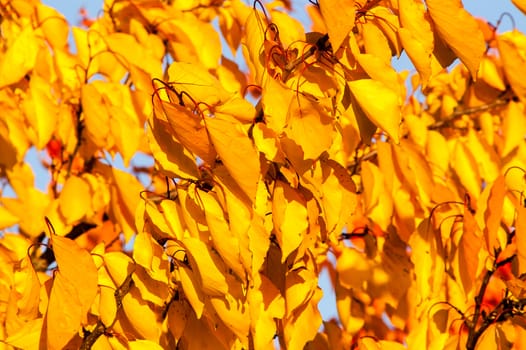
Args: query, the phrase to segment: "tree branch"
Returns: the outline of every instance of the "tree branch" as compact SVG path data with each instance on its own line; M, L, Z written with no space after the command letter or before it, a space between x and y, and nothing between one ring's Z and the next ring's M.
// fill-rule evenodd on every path
M108 329L112 327L116 320L115 317L111 325L105 326L101 320L99 319L94 329L89 332L85 332L86 335L80 347L80 350L87 350L91 349L94 344L100 336L104 334ZM122 300L129 291L133 285L132 274L134 273L130 273L120 287L116 289L114 294L117 306L117 312L122 306Z

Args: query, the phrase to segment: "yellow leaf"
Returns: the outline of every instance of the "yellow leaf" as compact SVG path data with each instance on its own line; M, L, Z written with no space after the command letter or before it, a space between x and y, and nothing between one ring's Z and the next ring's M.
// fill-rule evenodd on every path
M203 292L211 296L220 296L225 295L228 291L228 285L224 275L221 271L221 266L218 266L217 259L212 258L212 254L216 254L204 243L198 239L191 237L187 237L182 240L182 244L186 247L188 256L192 268L197 268L200 278L201 287Z
M289 108L287 126L284 131L288 138L294 143L300 146L302 149L294 150L288 150L287 153L292 159L290 152L299 152L299 156L306 160L316 160L321 154L329 149L332 143L334 135L334 120L319 104L306 97L302 94L298 94L297 97L292 99Z
M32 76L30 83L30 94L31 98L25 101L25 109L28 120L36 135L35 145L39 149L43 149L51 138L57 127L59 109L51 93L51 85L41 77L37 76Z
M253 144L252 140L248 136L248 132L241 123L233 119L223 119L216 116L211 118L206 118L206 127L215 148L220 158L230 174L238 184L251 202L255 197L257 188L257 184L260 177L260 168L259 155Z
M487 207L484 213L484 221L483 230L486 246L488 252L493 252L495 248L499 247L503 249L505 248L504 246L500 247L497 235L498 230L501 224L501 220L503 209L504 200L506 193L505 180L503 176L499 176L491 186L490 188L488 197L486 201Z
M317 288L310 301L295 311L293 315L284 320L284 328L285 342L288 350L300 350L305 348L305 344L314 338L319 328L322 323L322 319L318 307L318 303L323 294L320 288Z
M308 227L306 202L302 195L296 190L292 188L287 184L281 181L276 181L272 197L272 216L276 233L277 239L281 248L282 254L282 262L300 245Z
M133 260L125 254L121 252L109 252L104 255L104 261L105 267L113 281L114 286L118 288L123 284L128 276L133 273L135 268L135 264Z
M401 120L401 114L399 102L401 97L387 87L381 82L369 79L362 79L348 82L349 88L355 99L370 120L389 135L393 139L395 143L399 143L399 127Z
M425 87L432 74L432 55L434 48L434 39L432 25L428 16L426 16L426 10L421 0L399 0L400 21L402 28L399 28L398 33L403 46L405 50L418 72Z
M68 23L62 14L53 8L39 3L36 8L37 19L47 41L54 49L59 50L67 49L69 29Z
M11 334L5 339L5 343L11 346L22 349L39 349L44 318L36 318L38 319L31 320L25 323L23 327L19 329L16 333Z
M115 291L112 289L104 287L100 288L100 292L99 313L101 322L107 327L110 327L115 321L117 314L117 303L115 297Z
M242 35L242 23L239 23L236 19L231 13L231 12L221 7L219 10L219 27L221 31L223 37L227 43L231 51L232 55L235 55L240 44Z
M8 210L3 206L0 206L0 230L2 230L18 223L19 219L18 217L14 215Z
M523 144L526 133L526 123L524 123L524 114L525 110L523 102L510 101L505 108L504 112L502 114L502 129L504 140L502 148L500 152L501 157L504 157L510 154L516 148Z
M439 257L443 254L440 249L439 243L437 239L437 233L435 232L429 219L425 219L419 224L416 233L411 235L408 243L412 248L411 260L415 267L415 281L419 293L417 302L431 299L443 292L443 286L445 282L445 272L444 261Z
M486 50L486 47L483 35L475 19L463 8L461 0L426 0L428 11L439 35L467 67L473 79L476 79L481 60Z
M399 104L401 105L404 101L406 93L405 92L404 79L388 64L380 59L376 56L369 54L359 54L354 57L371 79L381 82L387 87L389 88L399 96Z
M21 79L34 68L36 62L37 54L42 43L36 36L31 27L27 27L19 34L3 56L0 62L0 88L17 82Z
M283 319L285 311L285 305L284 300L280 292L272 282L264 275L257 273L255 288L250 288L247 292L247 299L250 311L251 324L251 333L254 338L254 349L264 349L272 347L273 338L276 333L276 323L275 319Z
M378 224L383 230L387 230L387 228L391 222L393 209L393 199L388 194L385 184L384 176L377 166L369 162L362 162L362 178L364 197L364 205L372 220Z
M160 131L156 128L164 128L168 127L172 134L184 147L210 165L214 164L217 153L213 147L201 116L193 113L188 109L177 104L160 100L158 96L153 97L155 114L154 121L159 121L152 130L153 133L162 136L165 130ZM186 160L182 157L182 162L186 169L190 167L190 160ZM175 152L183 153L184 151L177 151L177 148Z
M291 90L280 81L277 81L273 79L266 79L263 88L263 94L261 101L264 113L265 122L268 127L278 133L286 126L288 118L288 111L286 106L291 106L292 101L297 97L292 90Z
M361 30L365 51L365 53L370 54L378 58L383 62L387 64L390 62L392 55L388 40L384 33L374 22L368 20L358 26L362 29Z
M291 317L294 311L308 303L315 294L318 287L318 278L313 272L306 269L300 269L296 271L289 271L286 276L285 281L285 300L286 310L285 317Z
M82 323L82 319L86 317L85 313L81 304L79 292L76 285L62 273L58 272L54 277L53 286L50 294L46 318L47 338L47 349L63 349L68 342L79 332ZM68 262L72 265L76 262ZM76 277L82 277L81 274ZM91 289L96 292L95 288Z
M18 198L1 198L1 202L8 211L19 218L20 231L25 233L32 237L35 237L41 234L45 229L44 217L50 201L49 197L40 191L32 187L29 187L21 192L17 191ZM30 217L27 213L31 213Z
M70 176L65 183L59 198L59 206L61 214L65 217L67 224L72 224L80 220L87 214L91 207L91 193L89 185L84 179L76 176Z
M168 69L168 75L170 84L176 91L183 91L194 100L191 100L183 94L183 101L186 106L195 107L193 103L199 103L200 102L209 106L215 106L229 100L234 95L224 89L218 80L214 76L210 74L206 68L194 63L178 62L173 62ZM170 101L173 103L177 103L177 101Z
M143 187L136 178L132 175L112 167L111 172L113 179L111 202L111 206L119 224L120 224L127 242L135 232L135 212L140 200L140 194L143 189Z
M475 156L471 152L471 151L461 140L457 140L453 150L451 164L456 173L459 178L462 185L472 197L476 199L479 197L481 189L481 181Z
M231 233L228 223L225 219L223 209L217 200L212 196L210 192L199 191L199 197L201 198L205 212L206 218L214 248L217 250L221 257L237 276L241 278L245 277L245 271L240 259L240 243L238 238Z
M257 122L254 126L252 130L252 136L256 147L260 152L264 154L267 160L283 164L285 161L285 156L279 142L278 135L270 128L266 124Z
M333 0L319 0L319 6L324 22L326 26L333 49L336 52L340 47L349 33L355 25L355 0L349 0L341 1Z
M229 293L222 297L210 297L210 301L218 315L225 324L239 339L243 344L248 344L248 338L250 326L249 318L248 307L242 295L234 296Z
M81 308L81 312L83 313L89 310L97 292L98 273L94 262L90 253L81 247L74 241L68 238L52 234L51 239L52 247L60 274L71 284L76 291Z
M83 111L85 118L86 129L91 138L97 146L101 148L110 149L115 145L122 155L124 163L127 166L131 158L139 148L140 142L144 132L133 102L130 89L126 86L116 83L108 83L101 81L96 81L82 86L81 98Z
M162 21L157 25L158 30L169 38L168 44L174 60L181 62L192 62L201 64L208 69L214 69L218 66L221 55L221 44L218 32L214 28L212 24L199 20L192 12L187 12L181 17ZM187 34L192 32L192 36Z
M360 253L355 248L345 248L336 263L336 270L338 274L338 279L341 286L347 289L359 289L363 288L364 284L371 276L371 267L367 258L364 254Z
M459 269L460 279L466 295L470 293L477 280L478 265L482 262L479 258L479 251L482 247L482 243L478 226L473 216L469 210L465 208L463 215L463 230L459 245ZM488 243L493 245L493 241Z
M138 42L134 36L126 33L113 33L104 38L109 49L116 54L120 56L119 58L126 63L124 68L128 68L128 65L132 65L138 67L149 74L150 79L162 76L162 71L161 62L155 57Z
M485 56L481 62L481 65L478 74L478 78L497 90L504 91L506 90L506 85L504 81L504 77L502 65L501 61L497 61L495 57L489 56Z
M166 254L165 254L162 246L156 241L153 238L149 233L143 232L139 232L135 237L133 253L133 258L136 263L144 268L148 276L155 281L145 281L143 277L143 282L152 285L159 281L161 285L167 283L169 279L169 263ZM141 274L143 270L137 269L136 274L146 277ZM166 295L167 290L157 293L160 295ZM136 286L140 286L138 282Z
M157 117L153 117L148 120L149 126L147 134L149 146L156 163L164 173L173 178L182 177L196 179L198 178L198 174L195 160L190 153L177 139L171 131L171 128L167 128L163 127L162 123Z
M243 55L250 71L254 76L255 84L263 86L265 80L274 80L272 79L263 79L266 72L265 60L266 60L264 47L266 27L267 26L266 21L259 11L252 10L249 15L244 24L245 28L245 36L242 40Z
M256 116L256 111L253 105L247 100L236 94L231 96L228 100L220 102L220 104L208 107L203 111L205 114L208 112L220 118L224 115L234 118L243 123L252 123Z
M200 319L203 314L205 297L202 292L197 279L194 272L189 267L179 264L178 270L179 274L179 279L186 298L194 311L197 318Z
M161 332L159 320L151 304L143 300L139 290L136 286L132 285L130 289L122 299L122 308L128 320L137 333L142 337L147 340L158 342Z
M128 343L129 349L132 350L162 350L163 348L156 342L154 342L150 340L134 340L129 342Z

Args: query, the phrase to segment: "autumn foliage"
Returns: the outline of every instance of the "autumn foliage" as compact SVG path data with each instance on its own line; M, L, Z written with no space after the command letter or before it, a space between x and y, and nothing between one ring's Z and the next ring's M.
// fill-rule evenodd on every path
M526 119L526 36L515 29L507 32L466 12L459 0L321 0L294 5L305 6L313 26L307 30L293 15L290 1L192 0L107 0L96 17L81 12L79 26L69 24L62 14L36 0L1 0L0 5L0 177L3 185L0 207L0 349L380 349L526 349ZM25 155L36 150L51 179L44 192L35 187L35 174ZM317 306L324 293L335 293L337 319L323 320ZM406 54L415 69L397 72L391 63ZM322 290L318 281L321 270L329 273L333 288ZM516 7L526 12L526 1L515 0ZM154 164L136 160L139 153Z

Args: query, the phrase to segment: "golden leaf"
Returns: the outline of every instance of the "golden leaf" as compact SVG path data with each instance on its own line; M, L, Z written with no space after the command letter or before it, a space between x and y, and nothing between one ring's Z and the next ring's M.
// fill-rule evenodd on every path
M33 76L29 84L30 84L31 99L24 100L27 118L36 135L34 142L38 149L43 149L50 140L57 126L59 115L59 108L54 99L51 93L51 88L49 82L38 76Z
M115 299L115 292L113 289L102 287L100 290L99 313L101 322L107 327L111 326L115 321L117 314L117 303Z
M68 23L62 14L53 8L39 3L36 8L36 13L41 30L42 30L47 41L51 46L57 50L62 50L67 48L69 31Z
M189 267L179 264L178 273L179 271L179 279L186 298L195 313L196 317L199 319L202 317L205 305L205 297L199 285L199 281L195 275L197 271L194 273Z
M130 257L125 254L121 252L109 252L104 255L104 265L107 271L113 282L110 284L108 283L110 287L114 286L118 288L123 284L130 274L132 274L135 268L135 263Z
M41 335L42 331L44 318L36 318L38 319L31 320L25 323L16 333L10 334L5 340L6 344L17 348L24 349L38 349L40 346Z
M3 206L0 206L0 229L4 229L14 225L18 223L19 222L19 218L13 214Z
M466 66L474 79L476 79L481 60L486 48L483 35L476 21L462 6L461 0L449 0L445 1L433 0L426 0L427 8L438 34L460 59ZM464 39L469 37L469 41Z
M33 69L36 63L36 60L39 49L42 45L42 42L36 36L31 27L27 27L20 32L7 51L3 56L0 62L0 88L4 87L17 82Z
M453 151L451 163L452 166L459 178L461 183L470 195L475 199L479 197L481 190L481 181L475 157L467 146L460 140L458 140L455 145Z
M282 262L300 245L308 227L306 202L302 195L296 190L292 188L287 184L281 181L276 181L272 198L272 217L276 231L276 236L282 251Z
M370 120L389 135L393 139L395 143L399 143L399 127L401 119L401 113L399 103L401 97L387 87L381 82L370 79L359 80L348 82L350 90L355 99Z
M478 253L482 245L480 234L480 230L471 212L466 208L463 214L463 230L459 245L459 270L460 278L465 294L468 295L476 283L478 268L481 261L478 257ZM489 242L489 244L493 244L493 242Z
M291 142L301 147L301 149L287 148L286 152L290 159L297 157L301 157L305 160L316 160L321 154L329 149L333 141L334 133L334 120L319 104L306 97L302 94L298 94L290 103L288 113L287 125L284 131ZM299 153L292 156L291 152Z
M59 272L55 275L52 288L49 299L48 308L46 316L47 340L47 348L52 349L63 349L68 343L79 331L84 317L81 303L78 293L79 291L69 279Z
M130 239L135 232L135 227L134 222L135 216L135 212L140 200L140 194L143 188L137 179L132 175L112 167L111 170L111 175L113 179L113 183L111 187L112 196L111 197L111 206L114 214L123 231L126 241Z
M171 40L168 41L170 52L176 61L181 62L192 62L195 68L195 63L199 63L208 69L213 69L218 66L221 55L221 44L219 35L211 24L200 20L192 12L186 12L182 17L161 21L158 26L158 30Z
M216 255L207 245L198 239L191 237L186 237L182 240L182 244L186 247L191 266L196 268L199 274L202 291L208 295L213 296L224 296L228 291L228 286L220 264L218 267L218 259L214 256L213 258L212 254Z
M149 302L144 301L139 290L136 286L132 285L129 290L122 299L122 307L126 317L138 335L144 339L153 341L158 343L161 331L159 321L154 308Z
M67 223L70 224L74 223L83 218L91 208L91 192L89 184L82 178L77 176L71 176L66 180L59 198L59 206L61 214L65 217Z
M160 100L158 96L154 96L154 106L155 112L154 123L152 131L158 137L164 137L165 141L169 135L164 128L168 127L172 134L184 147L210 165L214 164L217 153L213 147L201 116L195 114L186 108L180 105ZM177 147L174 151L175 155L182 153L182 160L177 160L182 163L183 171L191 167L191 159L185 160L184 150L177 150Z
M229 119L216 117L206 118L205 124L213 144L220 158L230 174L251 201L255 198L257 188L257 184L260 177L260 165L258 153L248 135L248 131L241 123L234 119Z
M247 293L247 299L250 311L251 323L251 334L253 335L255 348L261 349L272 348L274 334L276 333L276 324L275 319L283 319L285 311L285 305L284 300L280 292L272 282L264 274L258 274L255 288L250 288Z
M332 0L319 0L319 7L331 41L334 51L337 51L343 43L345 39L354 26L355 24L355 1L353 0L338 1Z
M526 125L524 122L524 114L525 110L523 102L518 102L510 101L506 107L502 117L503 121L502 124L502 128L504 140L502 148L500 151L501 158L510 154L516 148L523 144L526 133Z
M245 271L240 258L240 243L238 237L234 236L230 231L229 225L224 215L223 209L215 198L208 192L200 191L199 196L203 204L212 242L214 247L221 256L223 260L239 278L244 278L245 274Z

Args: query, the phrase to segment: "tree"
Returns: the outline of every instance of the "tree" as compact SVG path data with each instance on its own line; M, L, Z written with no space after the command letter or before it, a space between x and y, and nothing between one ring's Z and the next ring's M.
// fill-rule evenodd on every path
M285 349L474 349L479 346L521 349L525 347L526 263L526 182L525 105L526 95L526 36L516 30L500 34L497 26L471 16L457 0L314 0L306 7L313 23L310 33L290 15L291 3L287 0L248 4L238 1L107 0L98 18L84 18L81 27L71 26L59 12L36 1L9 1L1 3L0 116L0 175L5 186L13 189L15 197L0 196L1 328L2 348L97 349L268 349L278 345ZM317 278L324 268L331 275L337 302L338 320L323 320L317 307L322 294ZM30 148L38 150L52 179L44 192L34 187L35 175L24 157ZM127 167L138 152L155 159L154 166L133 166L131 173L114 166L119 156ZM405 52L416 69L414 75L392 69L392 58ZM526 2L515 0L516 7L526 13Z

